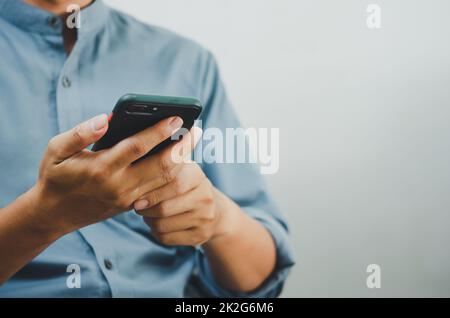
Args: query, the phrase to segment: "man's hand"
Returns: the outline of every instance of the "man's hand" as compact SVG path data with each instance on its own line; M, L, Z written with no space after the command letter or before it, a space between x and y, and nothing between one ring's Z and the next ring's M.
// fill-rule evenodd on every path
M261 223L244 213L239 206L224 194L214 187L196 163L186 163L172 181L165 185L147 193L134 203L134 207L137 213L143 216L145 221L150 227L155 238L165 245L192 246L202 245L207 259L213 273L219 283L224 287L230 290L249 292L258 287L268 277L275 267L276 253L274 242L270 234Z
M156 125L122 141L110 149L95 152L87 151L85 147L101 138L107 130L107 119L104 114L77 126L70 131L57 136L50 141L40 168L39 179L35 186L0 211L0 284L5 281L59 237L84 226L101 221L134 207L151 227L156 238L166 245L202 245L213 274L221 285L227 289L239 291L250 291L258 287L268 277L275 267L276 251L272 237L262 224L244 213L238 205L214 187L195 163L186 163L180 158L186 158L195 146L196 133L188 133L181 140L171 145L159 153L140 161L134 162L168 137L181 126L181 119L171 118L160 122Z
M185 163L173 161L171 153L174 146L184 145L183 149L188 152L192 150L190 132L181 140L158 153L136 163L132 163L171 135L182 125L182 119L175 117L163 120L157 124L120 142L110 149L94 152L84 149L89 145L101 138L107 130L108 125L106 115L101 115L79 125L67 132L54 137L49 143L40 167L39 180L30 192L31 204L33 208L29 211L28 216L35 229L49 235L59 236L90 224L104 220L131 208L134 202L144 194L172 182Z
M180 171L171 182L142 196L134 205L136 212L144 217L145 222L151 227L153 235L162 243L166 245L177 245L194 246L202 244L232 229L229 215L225 215L220 208L218 201L220 195L196 163L192 162L184 164Z

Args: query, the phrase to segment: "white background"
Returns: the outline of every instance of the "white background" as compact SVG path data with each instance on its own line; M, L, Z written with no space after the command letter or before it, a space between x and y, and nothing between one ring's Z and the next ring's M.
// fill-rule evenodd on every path
M281 161L280 172L268 178L271 189L290 223L298 262L287 283L283 296L450 296L450 102L450 2L443 0L426 1L412 0L367 1L361 0L139 0L128 1L106 0L113 6L127 12L148 23L163 26L194 39L212 51L217 56L228 92L246 127L279 127L281 131ZM370 31L366 26L366 8L371 2L381 5L382 29ZM372 263L380 264L382 272L381 290L366 288L366 266Z

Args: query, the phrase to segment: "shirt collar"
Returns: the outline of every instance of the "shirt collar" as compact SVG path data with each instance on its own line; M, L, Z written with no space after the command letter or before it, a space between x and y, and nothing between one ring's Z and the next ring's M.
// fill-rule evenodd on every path
M58 16L44 10L25 3L20 0L0 0L0 17L21 28L29 32L45 34L56 34L60 35L62 31L62 21ZM92 33L99 29L106 22L109 11L108 7L104 4L102 0L96 0L87 7L82 9L80 13L80 18L81 24L78 30L79 35Z

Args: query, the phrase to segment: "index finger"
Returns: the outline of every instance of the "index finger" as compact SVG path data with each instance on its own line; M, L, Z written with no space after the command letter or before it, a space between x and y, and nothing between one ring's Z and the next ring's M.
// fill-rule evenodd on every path
M156 146L171 136L182 126L183 122L181 118L177 116L162 120L156 124L137 133L136 134L121 141L111 148L108 152L109 161L114 162L114 165L121 166L127 166L143 156Z

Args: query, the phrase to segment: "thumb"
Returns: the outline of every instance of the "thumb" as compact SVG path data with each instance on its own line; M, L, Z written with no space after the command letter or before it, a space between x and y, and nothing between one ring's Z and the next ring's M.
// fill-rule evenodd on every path
M50 141L48 149L50 156L54 158L55 161L62 161L87 147L89 145L97 141L106 133L108 126L108 118L106 114L101 114L86 121L79 124L70 130L56 136Z

